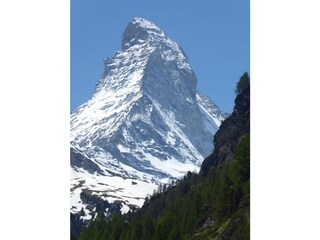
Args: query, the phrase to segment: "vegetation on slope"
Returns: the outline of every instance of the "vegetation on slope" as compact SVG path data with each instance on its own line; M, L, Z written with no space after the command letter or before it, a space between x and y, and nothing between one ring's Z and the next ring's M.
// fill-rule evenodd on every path
M81 240L98 240L103 239L114 240L118 239L122 240L129 239L158 240L201 239L249 239L249 232L250 226L249 219L250 185L250 138L248 134L243 136L238 146L236 156L234 160L227 163L222 168L211 168L207 176L200 174L188 173L183 180L179 181L176 185L168 188L163 192L156 193L147 200L142 209L136 211L123 216L119 214L114 215L111 221L106 221L102 213L83 231L80 237Z

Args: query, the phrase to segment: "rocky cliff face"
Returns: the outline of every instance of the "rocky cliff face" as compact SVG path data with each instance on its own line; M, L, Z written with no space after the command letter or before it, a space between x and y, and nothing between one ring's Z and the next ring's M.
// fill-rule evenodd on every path
M214 137L214 147L215 151L203 161L201 168L201 173L207 174L210 167L217 167L221 166L225 162L234 159L235 152L239 142L242 136L247 133L250 133L250 86L241 93L236 97L233 112L221 125L219 129L216 133Z

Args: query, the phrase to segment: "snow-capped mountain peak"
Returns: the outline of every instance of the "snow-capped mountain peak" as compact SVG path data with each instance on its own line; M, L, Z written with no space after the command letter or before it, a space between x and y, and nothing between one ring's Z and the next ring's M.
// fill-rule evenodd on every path
M105 70L96 87L95 93L90 100L71 113L71 143L72 151L71 160L73 198L72 211L76 212L80 211L80 206L89 207L79 195L84 191L96 196L105 196L104 201L114 202L119 201L125 206L141 206L143 202L142 193L146 194L153 190L158 184L182 177L186 172L198 170L204 158L212 152L212 138L225 116L210 99L200 94L197 90L197 79L189 64L187 57L179 45L168 37L154 24L147 20L140 18L135 18L128 25L123 33L122 50L115 53L113 57L104 59ZM121 191L110 193L112 189L108 183L114 181L125 186ZM128 184L131 180L136 183L134 187L139 193L139 201L129 201L135 195L131 192L132 186ZM83 181L91 183L86 185Z
M147 20L141 18L135 17L132 22L129 23L126 28L122 36L122 42L121 46L123 51L137 44L140 45L147 42L150 44L155 44L155 43L165 39L166 37L165 33L159 28L151 22Z

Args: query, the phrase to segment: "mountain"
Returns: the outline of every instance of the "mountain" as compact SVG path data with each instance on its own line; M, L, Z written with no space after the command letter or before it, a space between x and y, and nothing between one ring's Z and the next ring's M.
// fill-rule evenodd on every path
M214 151L203 163L199 173L188 173L185 177L169 187L160 190L147 199L142 208L124 215L115 214L111 220L106 220L102 213L84 229L80 236L79 240L109 239L132 240L130 239L153 240L165 239L170 240L221 240L237 239L245 240L250 239L250 85L236 97L233 113L221 125L214 138Z
M131 209L141 207L147 194L151 194L160 184L166 184L182 177L189 171L198 171L204 158L212 152L212 137L228 114L220 111L216 104L197 91L197 79L181 47L150 21L140 18L135 18L127 26L122 36L121 51L116 52L113 57L104 59L104 71L101 78L97 83L95 92L92 98L71 113L71 147L70 151L71 161L71 213L78 215L80 219L89 220L98 209L109 214L118 211L124 213Z

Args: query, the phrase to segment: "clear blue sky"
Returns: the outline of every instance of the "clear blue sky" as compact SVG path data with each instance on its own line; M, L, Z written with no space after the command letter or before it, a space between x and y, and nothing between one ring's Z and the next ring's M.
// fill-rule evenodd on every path
M117 1L95 0L71 0L71 111L80 105L90 99L94 92L95 86L103 70L103 58L113 56L114 52L120 50L122 34L127 24L135 17L140 17L150 20L163 30L171 39L175 41L183 48L198 79L198 88L203 94L207 95L224 111L232 112L235 95L234 91L235 85L242 74L246 71L250 73L250 13L249 0L201 0L197 1L167 0L158 1L142 0L121 0Z

